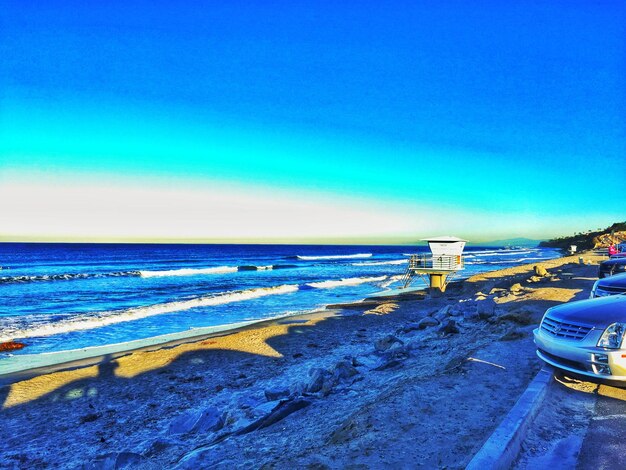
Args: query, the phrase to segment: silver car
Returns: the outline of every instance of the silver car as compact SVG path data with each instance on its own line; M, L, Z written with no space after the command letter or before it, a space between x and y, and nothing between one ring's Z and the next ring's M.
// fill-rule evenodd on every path
M626 293L626 273L622 273L600 279L594 283L590 296L592 298Z
M615 295L599 298L568 303L547 309L539 328L534 330L534 340L537 347L537 355L545 362L559 369L588 377L626 383L626 342L622 343L626 332L626 295Z

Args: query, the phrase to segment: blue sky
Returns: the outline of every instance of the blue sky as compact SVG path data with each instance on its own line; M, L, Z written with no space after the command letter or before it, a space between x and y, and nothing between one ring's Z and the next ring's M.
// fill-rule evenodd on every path
M623 185L601 182L609 174L620 182L626 175L626 5L617 1L340 2L265 1L261 2L89 2L84 1L10 2L2 17L0 81L0 181L5 219L0 234L4 239L191 239L252 241L329 240L405 241L443 231L479 240L512 236L546 237L607 225L622 218ZM209 221L197 222L204 210L222 223L219 230ZM306 214L295 229L292 222L300 207ZM254 225L233 221L253 217Z

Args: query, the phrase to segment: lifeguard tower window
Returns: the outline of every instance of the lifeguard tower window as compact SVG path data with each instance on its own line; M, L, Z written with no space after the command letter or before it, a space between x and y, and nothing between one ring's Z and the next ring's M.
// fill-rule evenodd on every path
M463 262L463 251L467 240L449 236L444 236L425 239L429 246L430 254L416 255L411 255L406 273L404 279L404 288L408 287L416 276L426 281L426 276L431 289L437 291L444 292L449 281L457 271L464 269Z

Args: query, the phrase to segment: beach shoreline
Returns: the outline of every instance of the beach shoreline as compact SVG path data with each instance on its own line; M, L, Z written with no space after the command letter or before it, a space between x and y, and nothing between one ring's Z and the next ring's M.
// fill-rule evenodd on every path
M439 298L416 294L403 299L396 297L371 298L315 313L268 320L232 331L137 351L93 365L39 375L0 387L1 413L9 425L19 427L19 412L34 413L44 418L70 406L69 420L79 421L93 408L98 418L74 431L68 428L62 432L66 439L86 431L107 434L86 459L99 460L105 452L130 451L158 465L170 466L182 462L206 464L208 458L229 464L252 462L259 454L241 452L248 446L252 434L264 444L263 458L286 466L321 462L330 467L353 460L357 440L361 446L369 439L361 419L402 411L406 397L423 390L419 395L435 400L413 419L434 421L449 403L461 404L441 432L453 432L471 410L473 436L463 436L467 454L478 448L497 422L497 417L507 411L539 367L530 335L547 306L588 296L600 255L585 253L471 276ZM182 442L168 431L178 415L210 406L224 411L224 422L219 431L191 435L189 442ZM280 426L234 436L270 408L282 402L307 401L307 410L291 414ZM118 414L130 406L117 396L129 394L146 415L129 424L134 433L132 443L120 441L114 431L120 426L108 420L107 409L114 408ZM351 377L338 379L326 393L308 391L312 371L322 370L331 375L343 367ZM470 393L496 394L493 403L479 407L457 393L465 388ZM302 442L282 449L279 444L289 429L297 434L303 425L309 430ZM534 280L533 265L544 266L552 276ZM363 411L346 424L350 401ZM435 453L421 449L419 461L432 464ZM209 436L229 435L220 445L207 445ZM373 455L358 454L364 465L382 461ZM145 448L160 439L169 442L161 451ZM437 319L437 325L421 328L419 324L425 317ZM165 395L156 403L148 390L157 388ZM357 430L348 432L350 438L341 437L342 426L353 426ZM408 429L414 425L404 411L400 419ZM391 422L379 423L382 433L391 432ZM481 364L485 362L501 365L510 371L503 376L500 368ZM491 314L480 315L486 304L494 308ZM414 430L416 439L432 439ZM377 406L383 398L396 404ZM397 347L398 358L386 356ZM385 349L385 341L400 342ZM443 446L439 457L452 449ZM590 264L578 264L579 255ZM483 362L468 362L469 357ZM220 367L205 367L219 362ZM311 413L316 407L318 419Z

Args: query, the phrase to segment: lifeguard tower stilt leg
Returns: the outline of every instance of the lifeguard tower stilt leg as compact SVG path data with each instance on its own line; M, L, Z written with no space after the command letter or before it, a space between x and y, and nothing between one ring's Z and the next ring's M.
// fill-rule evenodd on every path
M436 291L445 292L446 286L446 274L430 274L430 286L431 292Z

